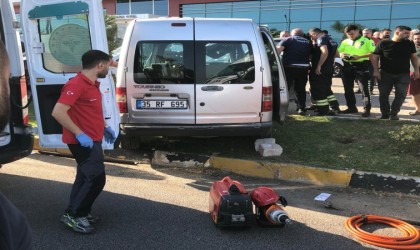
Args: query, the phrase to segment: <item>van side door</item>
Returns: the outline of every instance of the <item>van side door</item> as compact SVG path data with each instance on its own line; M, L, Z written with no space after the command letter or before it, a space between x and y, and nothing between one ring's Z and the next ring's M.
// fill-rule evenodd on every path
M33 98L35 114L37 120L39 140L42 147L65 147L61 140L62 130L61 125L50 115L60 95L61 90L64 84L82 70L81 63L81 56L90 49L96 49L108 52L107 38L105 29L104 12L101 1L93 0L72 1L68 0L26 0L21 2L21 12L28 67ZM99 79L101 83L100 88L102 95L104 114L107 125L111 126L115 132L119 131L119 115L115 100L115 87L110 72L105 79ZM104 143L103 148L108 149L113 148L113 145ZM103 124L93 124L93 126L103 126Z
M269 58L271 75L273 92L273 120L274 120L280 123L284 122L287 115L288 110L289 100L287 84L282 64L279 56L277 52L276 47L269 30L265 27L260 27L261 34L263 38L264 44L268 58Z

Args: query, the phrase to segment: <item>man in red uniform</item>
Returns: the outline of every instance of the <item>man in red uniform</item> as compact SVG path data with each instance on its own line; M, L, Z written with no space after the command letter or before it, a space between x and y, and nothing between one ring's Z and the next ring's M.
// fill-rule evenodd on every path
M102 98L97 79L106 77L108 73L109 67L112 62L109 55L99 50L91 50L82 55L82 64L83 70L77 74L74 78L70 79L63 88L59 99L53 110L52 115L63 127L63 142L67 144L77 163L77 171L76 178L71 191L69 204L61 220L64 224L79 233L89 233L93 231L93 225L99 218L90 214L93 203L102 191L105 184L105 177L104 158L102 148L102 139L105 135L105 140L109 143L113 143L116 138L114 131L105 124L102 108Z

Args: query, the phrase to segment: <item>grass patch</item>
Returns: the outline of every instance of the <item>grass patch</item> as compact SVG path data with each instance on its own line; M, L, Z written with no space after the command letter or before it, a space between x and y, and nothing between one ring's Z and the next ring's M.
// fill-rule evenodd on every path
M214 154L222 156L256 160L264 160L274 162L281 162L301 164L309 166L343 170L355 169L361 171L368 171L413 176L420 176L419 162L420 158L420 139L411 143L399 139L395 134L405 135L403 126L410 126L410 122L367 119L359 120L333 119L325 117L313 117L289 116L285 124L276 126L273 135L277 143L283 147L283 154L279 157L262 158L254 149L254 142L255 138L245 137L183 138L162 138L148 141L143 143L143 148L202 154L210 155Z

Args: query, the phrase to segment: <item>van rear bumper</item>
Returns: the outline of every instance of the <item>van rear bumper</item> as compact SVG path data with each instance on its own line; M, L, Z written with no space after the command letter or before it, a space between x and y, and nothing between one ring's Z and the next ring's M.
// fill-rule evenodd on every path
M27 156L31 154L33 148L34 138L33 134L15 134L13 139L11 143L2 147L0 147L1 154L0 155L0 164L4 164L12 162L18 160Z
M120 124L120 127L123 133L127 135L150 136L258 136L265 137L271 135L272 127L272 122L257 123L237 124L217 124L195 125L188 125L182 124L172 125L136 124Z

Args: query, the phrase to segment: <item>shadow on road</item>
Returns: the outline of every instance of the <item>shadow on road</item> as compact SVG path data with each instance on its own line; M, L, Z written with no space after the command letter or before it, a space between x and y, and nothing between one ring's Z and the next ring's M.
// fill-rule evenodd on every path
M71 184L61 182L2 173L0 177L0 189L27 217L34 233L34 249L222 249L272 249L276 248L289 249L351 249L363 249L360 244L346 237L317 230L296 220L293 225L282 228L261 228L255 225L246 230L219 230L213 224L208 213L190 208L188 204L176 205L149 200L130 195L118 194L126 190L103 191L94 206L94 212L103 218L96 228L96 232L91 235L79 235L66 229L60 224L59 219L67 202ZM144 177L140 171L136 177L123 180L135 186L139 182L146 180L164 180L154 177ZM208 186L214 179L204 179L204 181L197 181L191 185L199 187ZM182 196L195 191L187 190L185 194L180 194L173 197L174 203L182 201ZM131 175L132 171L121 167L119 176ZM43 160L51 164L56 164L54 157L44 157ZM32 155L31 158L39 160L37 156ZM156 192L165 192L169 190L156 190ZM252 181L245 184L252 185ZM331 225L341 227L343 225Z

